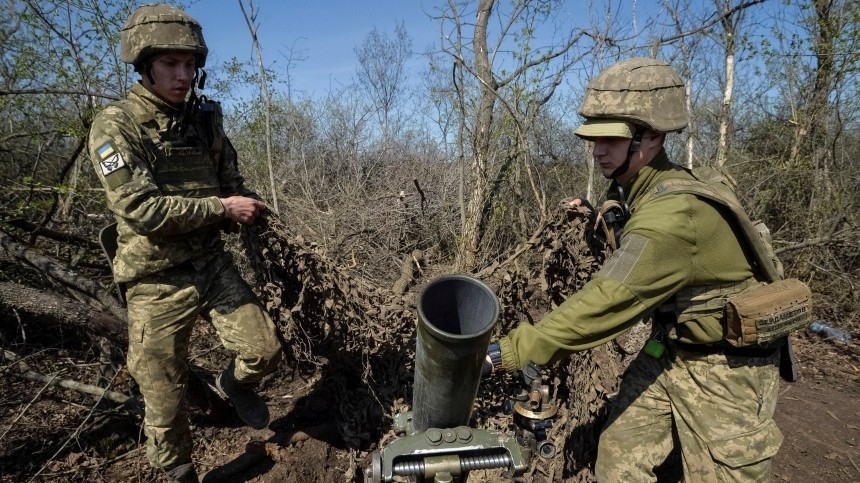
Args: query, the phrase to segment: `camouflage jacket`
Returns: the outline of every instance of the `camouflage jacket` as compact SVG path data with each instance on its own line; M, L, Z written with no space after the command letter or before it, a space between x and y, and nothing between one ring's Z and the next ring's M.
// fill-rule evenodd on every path
M118 249L113 265L116 282L129 282L189 262L197 271L224 251L219 227L225 219L224 209L218 198L233 195L257 196L244 187L244 181L238 171L235 151L224 134L218 105L210 102L194 113L187 113L164 102L139 84L135 84L127 99L113 103L98 114L91 125L88 148L95 170L105 190L109 209L113 212L118 224Z
M522 324L499 341L506 370L517 370L530 360L541 365L558 360L573 352L591 348L616 338L677 294L696 294L696 287L708 291L726 289L723 293L739 291L754 278L752 264L745 251L742 239L733 229L730 215L717 205L691 194L681 194L652 198L644 203L638 203L659 184L667 180L692 178L690 174L668 160L666 153L662 152L634 177L629 188L630 218L624 228L620 246L586 285L535 325ZM708 343L720 341L724 336L722 303L698 304L694 310L686 310L672 329L671 338L687 343Z

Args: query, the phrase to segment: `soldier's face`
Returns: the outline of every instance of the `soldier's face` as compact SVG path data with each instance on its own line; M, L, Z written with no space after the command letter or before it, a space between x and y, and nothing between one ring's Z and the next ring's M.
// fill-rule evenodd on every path
M604 177L608 178L625 162L630 144L631 140L627 138L617 137L597 137L593 139L593 156L600 170Z
M178 105L184 102L191 87L195 72L196 58L193 53L185 52L166 52L157 56L152 60L150 73L154 82L150 82L149 76L143 74L142 85L170 104Z
M619 137L595 137L593 141L593 156L605 178L609 178L626 160L632 139ZM649 164L662 149L665 138L665 133L659 133L647 132L640 141L639 149L631 154L627 170L614 179L625 187L631 179L645 166Z

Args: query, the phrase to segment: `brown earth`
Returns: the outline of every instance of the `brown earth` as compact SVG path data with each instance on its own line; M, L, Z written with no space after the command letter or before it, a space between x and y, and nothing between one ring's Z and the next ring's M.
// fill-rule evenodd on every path
M4 371L0 394L0 481L164 481L160 475L148 468L139 439L139 418L121 412L92 410L92 402L77 393L19 379ZM264 431L242 427L232 415L218 420L194 413L195 458L203 481L299 482L360 481L368 452L351 448L342 441L331 417L333 399L317 392L317 381L326 374L324 367L312 374L282 373L265 381L263 390L272 411L272 424ZM800 382L782 384L776 419L786 438L775 460L773 482L841 482L860 481L860 347L856 341L847 344L825 341L812 334L802 333L794 339L802 371ZM226 357L211 334L204 333L195 351L195 362L214 373ZM381 431L383 444L393 434ZM502 477L482 477L485 481ZM554 481L564 481L557 474Z

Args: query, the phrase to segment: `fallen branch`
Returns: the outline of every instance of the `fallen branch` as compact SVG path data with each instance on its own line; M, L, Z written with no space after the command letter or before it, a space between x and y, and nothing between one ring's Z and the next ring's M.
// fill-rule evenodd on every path
M18 421L27 411L31 406L41 395L49 386L51 381L47 382L49 383L44 384L36 394L24 408L20 412L17 417L13 420L2 434L0 434L0 442Z
M802 242L774 249L774 253L777 255L790 251L798 250L810 247L843 243L851 245L850 240L856 240L858 233L846 232L844 231L830 236L808 239Z
M121 306L118 300L113 294L91 279L80 275L66 265L50 258L34 250L27 248L16 242L7 234L0 230L0 257L7 257L18 261L24 265L35 269L66 289L76 299L91 306L106 309L117 318L121 320L126 320L127 316L126 310Z
M15 363L12 365L17 367L18 372L13 374L21 378L45 384L69 389L92 396L98 399L107 399L120 404L126 405L130 408L142 412L137 400L126 395L103 388L71 380L58 378L55 376L47 376L34 371L16 354L7 350L3 350L3 355L5 359Z
M479 271L475 276L480 279L485 279L491 277L500 269L507 266L518 258L522 254L534 248L541 240L541 236L546 228L546 224L541 224L527 241L520 244L510 256L501 262L496 262Z
M101 250L100 245L92 240L75 235L50 229L24 219L14 219L6 220L3 222L20 229L26 231L32 235L42 236L60 242L86 247L92 250Z
M118 346L125 346L128 342L128 335L126 323L122 320L109 313L101 312L74 300L55 294L48 293L29 287L9 282L0 283L0 311L15 310L27 319L35 319L46 318L57 322L63 325L72 326L96 336L105 337Z
M401 294L405 293L407 288L415 281L415 273L416 269L420 270L424 262L424 255L422 251L416 249L405 257L401 265L400 276L397 281L393 284L392 291L395 294Z
M87 415L77 428L70 436L50 458L43 465L32 477L29 481L30 482L36 481L39 476L48 466L72 441L76 440L79 435L86 424L88 422L103 399L108 398L108 393L113 393L107 389L101 389L101 393L96 402L92 407Z

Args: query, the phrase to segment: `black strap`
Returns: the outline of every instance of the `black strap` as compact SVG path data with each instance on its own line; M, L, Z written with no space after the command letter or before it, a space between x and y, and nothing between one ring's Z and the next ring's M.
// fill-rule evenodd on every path
M703 355L718 354L723 354L727 356L758 358L766 358L775 355L781 348L783 344L766 347L735 347L726 343L704 344L692 344L675 341L671 344L674 348L679 350Z
M631 158L634 153L639 151L642 137L644 136L645 129L637 125L630 143L624 163L614 170L609 176L610 179L615 179L622 175L628 170Z

